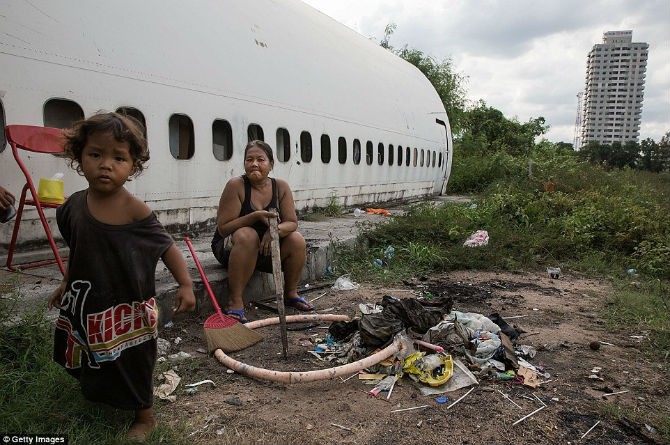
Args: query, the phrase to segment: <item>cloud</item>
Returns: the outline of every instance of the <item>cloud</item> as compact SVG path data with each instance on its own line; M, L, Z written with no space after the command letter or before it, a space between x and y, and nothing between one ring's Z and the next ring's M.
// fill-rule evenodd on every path
M439 60L452 59L456 71L468 77L467 89L469 101L483 99L489 105L499 109L508 117L517 117L521 122L542 115L551 127L547 136L550 140L572 142L577 114L577 93L584 89L587 54L595 43L602 43L602 33L612 30L633 30L633 41L650 43L642 118L641 139L648 137L658 141L670 128L670 4L669 0L549 0L540 2L535 0L484 0L475 2L467 0L416 0L409 2L398 0L365 0L305 0L310 4L365 36L380 42L387 24L395 23L397 27L389 42L394 46L415 48Z

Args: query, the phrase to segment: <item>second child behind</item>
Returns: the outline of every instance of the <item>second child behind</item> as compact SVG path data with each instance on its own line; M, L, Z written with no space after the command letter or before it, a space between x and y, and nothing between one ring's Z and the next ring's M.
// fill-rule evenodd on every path
M100 113L75 124L66 137L65 152L74 168L85 177L89 185L87 189L74 193L57 211L57 221L60 232L70 249L67 273L61 285L49 298L48 306L61 309L56 324L53 359L80 381L82 393L87 399L108 404L116 408L135 411L135 418L127 433L129 439L144 441L157 425L153 411L153 373L157 352L157 333L158 315L155 297L155 271L159 257L164 262L179 285L175 299L174 314L194 310L195 302L191 279L183 257L172 239L146 204L126 190L124 183L142 171L149 155L141 124L133 118L116 113Z

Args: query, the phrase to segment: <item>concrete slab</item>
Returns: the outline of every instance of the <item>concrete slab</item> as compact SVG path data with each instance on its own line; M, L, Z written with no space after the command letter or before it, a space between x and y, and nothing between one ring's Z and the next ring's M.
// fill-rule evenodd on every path
M322 279L332 261L332 245L339 243L354 243L363 225L379 223L389 219L385 216L368 214L363 214L357 217L351 212L338 217L319 216L319 220L299 220L299 230L307 241L308 254L301 285ZM19 306L22 311L43 306L51 292L56 289L62 278L57 266L51 265L18 272L0 269L0 297L9 298L9 293L13 288L20 292ZM225 306L227 291L226 271L213 256L210 246L213 227L200 232L187 234L191 239L196 253L221 306ZM159 261L156 272L156 285L161 327L171 319L171 308L177 286L167 267ZM186 259L194 284L198 314L211 314L214 310L201 279L181 234L173 234L177 245ZM264 298L275 294L272 274L256 272L244 292L245 302ZM48 258L52 251L48 249L35 249L25 252L19 251L15 256L15 263ZM6 264L6 249L0 257L0 264ZM403 213L401 208L389 210L394 214ZM56 311L51 311L49 316L56 317ZM62 253L67 254L66 248Z

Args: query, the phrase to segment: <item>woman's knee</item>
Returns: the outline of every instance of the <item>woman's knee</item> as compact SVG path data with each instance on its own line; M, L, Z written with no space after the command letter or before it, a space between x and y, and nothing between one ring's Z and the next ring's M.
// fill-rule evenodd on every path
M259 248L260 242L258 235L255 230L249 227L242 227L234 232L231 236L231 239L233 247L240 246L248 247L253 248Z

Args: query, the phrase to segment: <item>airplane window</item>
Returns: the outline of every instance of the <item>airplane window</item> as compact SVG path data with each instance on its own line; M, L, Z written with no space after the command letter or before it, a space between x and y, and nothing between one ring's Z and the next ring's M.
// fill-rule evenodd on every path
M133 107L119 107L116 111L117 113L132 117L137 120L142 124L143 130L143 136L147 139L147 130L146 121L144 116L142 112L137 109Z
M300 136L300 144L301 160L304 162L311 162L312 158L312 140L311 135L308 131L303 131Z
M415 147L413 151L413 166L415 167L417 166L418 156L418 151L416 147Z
M283 162L289 161L290 157L291 150L290 137L288 130L284 128L278 128L276 134L276 138L277 142L276 145L277 157L278 161Z
M424 165L424 158L425 152L424 154L424 149L421 149L420 152L420 166L423 167Z
M410 147L406 147L405 164L406 166L410 166L411 158L411 151Z
M58 128L69 128L74 122L84 119L84 114L82 108L74 101L63 99L49 99L44 105L43 112L44 126Z
M367 165L371 165L372 164L373 156L373 145L371 141L367 141L366 146L366 161Z
M339 137L338 140L338 159L340 164L345 164L347 159L347 148L346 139L343 137Z
M384 147L383 143L379 143L378 146L378 163L379 165L383 165L384 161Z
M0 100L0 124L2 129L3 129L0 133L0 154L5 148L7 143L4 131L4 126L5 128L6 124L4 109L2 102Z
M438 167L442 168L442 154L440 151L438 159Z
M389 144L388 149L388 162L389 166L392 166L394 162L394 146L391 144Z
M436 153L433 149L432 156L432 167L435 167L436 161Z
M231 159L233 152L233 142L232 127L228 121L220 119L215 119L212 124L212 149L215 159L221 161L225 161Z
M327 134L322 134L321 139L321 159L323 163L329 163L331 158L331 147L330 138Z
M402 165L403 157L403 147L399 145L397 149L397 155L398 159L397 161L397 165L400 166Z
M264 141L264 133L262 127L257 124L253 123L248 126L248 142L255 140L259 140Z
M353 146L353 151L352 156L354 164L356 165L360 164L361 158L361 145L359 140L358 139L354 139Z
M192 121L188 116L181 114L173 114L169 120L169 140L170 152L175 159L189 159L193 157L194 153L194 129Z

